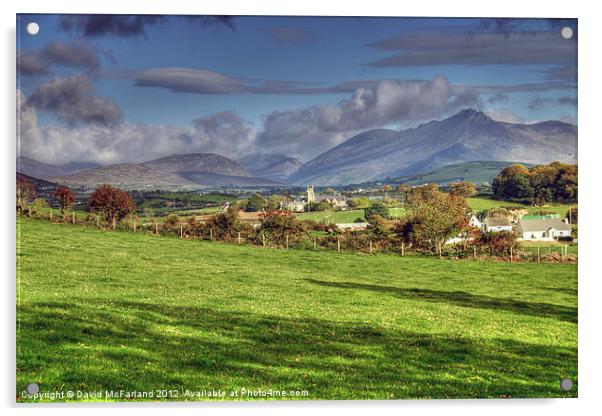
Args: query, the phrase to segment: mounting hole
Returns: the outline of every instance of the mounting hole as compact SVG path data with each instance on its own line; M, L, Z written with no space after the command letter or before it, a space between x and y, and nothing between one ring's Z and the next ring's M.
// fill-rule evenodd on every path
M568 379L562 379L560 382L560 386L563 391L569 391L573 388L573 384L572 380Z
M572 28L567 26L568 27L563 27L561 30L561 36L565 39L571 39L573 36L573 30Z
M28 394L34 395L38 393L39 393L40 389L39 385L36 383L31 383L27 385L26 390Z
M31 22L27 24L26 29L28 34L32 35L36 35L38 34L40 29L39 25L35 22Z

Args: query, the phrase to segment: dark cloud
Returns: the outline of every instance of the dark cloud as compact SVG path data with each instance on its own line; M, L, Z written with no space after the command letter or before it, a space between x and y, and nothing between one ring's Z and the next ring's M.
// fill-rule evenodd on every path
M45 75L49 73L50 69L48 62L39 56L38 52L24 51L18 51L17 58L17 74L22 76L26 76Z
M233 16L210 15L188 16L184 15L180 16L146 15L110 15L64 15L59 18L59 29L65 32L69 32L78 34L88 37L117 36L120 37L135 37L140 36L145 37L147 28L164 22L169 19L184 19L187 21L195 23L203 27L210 27L217 28L224 27L236 32Z
M93 71L98 70L100 63L97 54L100 50L95 50L90 44L81 42L71 43L65 43L57 41L53 41L46 46L39 54L49 63L58 65L85 68Z
M310 33L305 29L297 27L274 27L272 28L268 28L264 30L270 37L273 40L277 43L284 45L297 44L304 44L313 42L317 39L314 35Z
M150 15L110 15L64 15L59 18L59 29L66 32L73 32L88 37L97 37L109 35L124 37L146 36L146 27L160 23L164 20L164 16Z
M577 81L577 68L574 66L561 66L559 67L554 67L545 69L540 71L547 79L554 80L570 80Z
M566 40L561 37L559 31L525 31L515 32L494 31L490 32L479 32L471 34L461 33L421 32L406 34L367 45L381 51L395 52L393 55L364 64L371 67L385 67L431 65L479 65L510 64L517 65L532 64L573 65L576 61L577 44L575 39Z
M78 69L84 69L89 71L89 73L96 73L100 67L100 56L104 56L108 60L115 63L115 59L111 52L94 46L86 42L80 42L66 43L58 41L53 41L46 45L43 49L36 51L19 51L17 59L17 69L19 74L27 76L32 75L46 75L50 73L52 65L59 66L72 67Z
M577 106L577 97L563 96L557 99L557 103L561 105Z
M40 110L48 111L63 119L72 126L79 123L109 125L121 120L122 116L120 109L111 100L98 97L92 94L92 85L89 79L81 74L65 78L55 78L38 86L28 99L26 104Z

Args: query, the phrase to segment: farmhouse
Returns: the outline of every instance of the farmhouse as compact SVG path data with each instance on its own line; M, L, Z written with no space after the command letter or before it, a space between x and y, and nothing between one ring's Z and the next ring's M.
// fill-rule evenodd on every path
M509 219L504 217L490 217L485 219L482 223L482 227L483 231L488 232L495 232L506 231L511 232L513 228L511 223Z
M292 201L282 202L281 204L281 208L289 211L296 212L301 212L305 211L305 207L306 205L304 201L300 200L290 200Z
M571 226L558 218L542 219L524 219L524 218L519 221L518 228L522 239L529 240L553 240L562 237L571 237Z

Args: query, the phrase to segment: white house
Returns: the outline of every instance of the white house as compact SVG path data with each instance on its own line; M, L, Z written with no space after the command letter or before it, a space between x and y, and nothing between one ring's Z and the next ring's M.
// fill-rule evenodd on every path
M305 207L306 205L304 201L300 200L290 200L292 201L282 202L281 205L281 209L283 209L294 212L301 212L305 211Z
M512 232L513 228L511 223L509 219L504 217L490 217L485 219L484 219L482 223L482 227L483 231L488 232L496 232L505 231Z
M469 225L472 227L478 228L482 228L482 224L480 220L473 214L472 214L469 221Z
M522 219L519 221L518 228L522 239L527 240L554 240L560 237L570 237L572 230L570 225L558 218L554 218L550 219Z

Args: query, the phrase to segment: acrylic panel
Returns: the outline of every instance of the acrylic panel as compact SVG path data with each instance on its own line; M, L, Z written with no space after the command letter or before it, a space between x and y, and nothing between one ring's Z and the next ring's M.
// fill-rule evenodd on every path
M17 16L17 170L16 174L17 250L17 402L322 400L577 397L577 270L578 248L577 114L577 19L467 18L21 14Z

